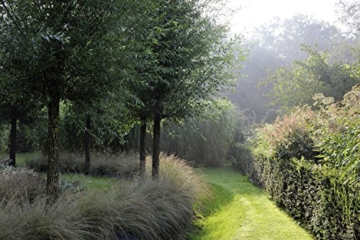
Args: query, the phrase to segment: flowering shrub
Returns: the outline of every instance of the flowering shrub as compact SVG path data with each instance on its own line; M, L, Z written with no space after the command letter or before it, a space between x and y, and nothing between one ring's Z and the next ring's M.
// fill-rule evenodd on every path
M303 156L310 160L314 155L312 150L313 142L309 135L310 134L309 127L309 123L315 116L314 112L308 107L304 107L302 108L297 108L291 113L282 117L277 118L274 124L268 124L263 128L258 130L256 144L260 147L258 149L267 151L263 152L268 156L273 156L277 158L290 159L293 157L301 158Z
M267 125L258 131L254 146L254 164L258 178L266 190L279 206L283 207L292 216L312 232L316 239L360 239L360 233L360 112L360 85L355 85L350 93L345 94L343 101L335 103L333 99L320 94L315 95L315 104L312 111L309 107L297 108L291 113L276 120L274 124Z

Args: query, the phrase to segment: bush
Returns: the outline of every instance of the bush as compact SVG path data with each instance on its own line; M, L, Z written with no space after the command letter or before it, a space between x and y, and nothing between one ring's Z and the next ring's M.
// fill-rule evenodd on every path
M294 109L294 111L287 115L277 118L274 124L266 124L264 128L258 130L257 136L258 136L256 144L259 145L259 149L265 150L271 156L283 159L291 159L292 157L301 158L302 155L307 159L311 159L318 154L311 150L313 149L313 141L310 136L309 125L309 121L315 117L313 111L308 107Z
M334 104L332 99L327 98L320 94L316 96L316 107L318 111L314 112L307 107L299 109L288 115L277 119L274 124L266 126L258 131L254 149L254 161L255 171L265 189L278 205L284 208L293 217L311 231L317 239L360 239L360 181L360 153L359 149L360 123L359 117L360 111L360 86L355 86L352 91L346 94L343 101Z
M254 163L253 155L251 147L248 144L239 142L235 144L235 149L232 155L232 166L243 174L249 176L252 183L256 185L260 185L262 183L261 182L258 175L257 177L256 169Z

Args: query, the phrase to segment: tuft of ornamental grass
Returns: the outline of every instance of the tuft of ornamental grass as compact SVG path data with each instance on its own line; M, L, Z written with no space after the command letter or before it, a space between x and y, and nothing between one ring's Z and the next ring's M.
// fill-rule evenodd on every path
M125 181L120 179L106 191L65 191L54 204L48 206L45 195L40 195L30 200L27 194L23 194L21 201L10 194L7 201L2 201L0 205L0 239L16 240L21 239L74 239L78 240L93 239L113 240L118 239L144 239L148 240L175 239L184 239L186 233L191 229L194 218L193 207L201 196L206 196L208 188L202 176L181 160L171 156L161 155L161 174L158 180L153 181L149 173L142 179L135 178L131 181ZM26 174L22 182L25 186L37 175ZM1 179L6 174L0 174Z
M15 201L8 201L0 210L0 239L17 240L54 239L96 239L97 235L91 232L86 231L86 223L82 220L73 198L66 195L60 197L56 203L50 206L48 205L45 197L37 198L34 202L24 201L19 202Z
M188 162L174 155L175 154L168 155L164 153L160 153L160 168L159 181L172 181L172 184L176 185L178 190L180 190L188 194L193 198L198 198L207 197L209 194L209 187L206 181L201 168L195 168ZM150 176L151 174L151 165L152 164L147 164L147 175ZM146 160L151 163L150 156Z
M138 155L133 152L127 153L115 154L95 153L91 154L91 159L90 176L111 176L115 177L120 176L130 176L134 174L138 169ZM82 173L83 171L85 159L83 154L77 153L60 153L60 172L65 173ZM45 172L47 169L47 156L42 155L37 158L27 161L26 165L30 168L40 172Z
M0 198L2 203L6 202L10 200L18 200L24 198L31 202L37 197L41 196L45 194L45 189L46 179L34 172L34 171L23 168L15 168L7 166L0 169Z

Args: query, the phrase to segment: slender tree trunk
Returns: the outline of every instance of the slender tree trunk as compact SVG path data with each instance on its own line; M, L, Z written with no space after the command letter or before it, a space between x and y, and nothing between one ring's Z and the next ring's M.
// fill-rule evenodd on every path
M153 144L152 163L152 176L154 180L158 178L159 172L159 167L160 159L159 161L160 149L160 134L161 128L160 130L161 124L161 116L158 107L155 107L154 115L153 128Z
M59 121L59 110L60 98L58 94L52 94L50 98L48 105L48 166L47 179L46 192L49 197L50 201L55 201L59 196L59 130L60 126Z
M146 129L147 125L146 122L146 118L141 118L140 138L140 144L139 151L140 157L139 172L141 177L143 177L145 176L146 162L146 145L145 147L146 139Z
M91 164L90 159L90 144L91 138L90 134L91 124L91 118L89 114L87 114L86 119L85 125L84 144L85 159L84 170L84 174L89 175L90 173L90 168Z
M10 138L9 154L9 158L10 160L9 165L15 167L16 165L16 143L17 125L17 119L16 112L14 109L11 114L11 117L10 124L11 122Z

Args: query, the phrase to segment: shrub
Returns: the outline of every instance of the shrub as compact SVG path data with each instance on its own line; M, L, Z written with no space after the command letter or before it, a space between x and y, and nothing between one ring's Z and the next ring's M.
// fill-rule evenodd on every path
M277 119L273 125L267 125L258 132L254 153L254 166L263 186L276 203L287 211L298 221L311 231L317 239L360 239L360 185L359 181L360 177L360 153L359 149L360 123L359 117L360 111L360 86L355 86L352 91L346 94L343 101L336 103L320 94L316 96L316 105L318 109L315 113L308 108L299 109L281 119Z
M293 157L301 158L303 155L307 160L312 158L317 154L312 151L313 147L313 141L309 135L310 133L308 126L309 122L314 117L314 112L308 107L296 108L293 112L284 116L277 118L274 124L266 124L264 128L258 130L257 136L258 136L256 144L259 145L258 150L265 150L267 155L273 156L279 158L286 159L290 159Z
M240 142L235 144L235 148L234 152L232 156L232 166L243 174L249 176L251 182L257 185L261 185L261 182L255 168L252 150L250 146L246 143L240 143Z

